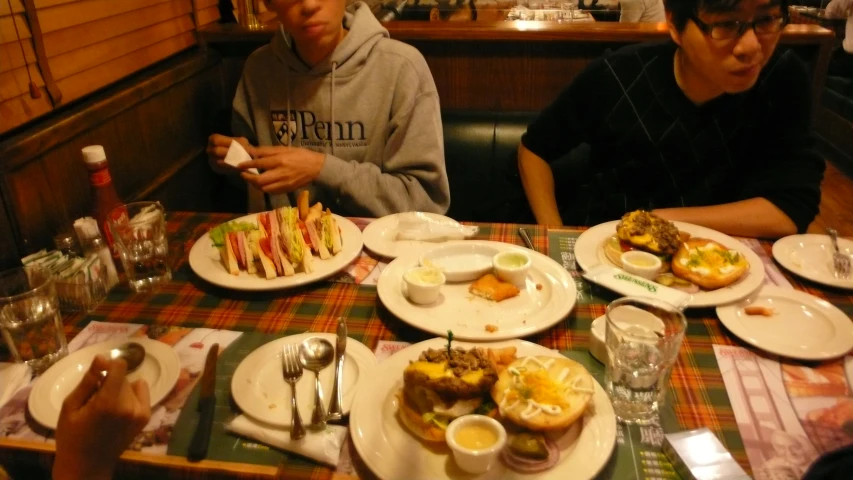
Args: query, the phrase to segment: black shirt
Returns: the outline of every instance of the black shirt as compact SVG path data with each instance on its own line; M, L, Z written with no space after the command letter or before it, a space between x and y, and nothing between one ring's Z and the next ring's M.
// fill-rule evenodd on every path
M791 52L777 52L765 66L754 88L736 95L725 94L699 107L690 101L676 83L674 72L675 43L629 45L592 62L530 126L521 141L525 147L551 164L555 179L555 194L565 224L591 225L620 218L623 213L637 209L714 205L757 197L766 198L790 217L800 231L804 231L817 213L820 200L820 186L825 164L812 148L810 79L801 61Z

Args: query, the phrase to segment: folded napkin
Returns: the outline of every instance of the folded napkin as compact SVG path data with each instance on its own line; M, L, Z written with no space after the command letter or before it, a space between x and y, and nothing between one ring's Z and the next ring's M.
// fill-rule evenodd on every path
M409 212L399 214L397 228L397 240L415 240L433 242L439 242L462 239L475 235L478 231L480 227L472 226L464 226L454 220L435 219L422 212Z
M225 163L232 166L237 167L244 162L252 160L252 158L245 149L239 142L232 140L231 144L224 160ZM246 171L257 174L260 172L255 168L251 168Z
M28 384L31 379L31 371L28 365L21 363L0 363L0 408L22 387Z
M226 425L226 429L233 433L250 438L264 444L310 458L333 468L337 466L343 445L348 431L347 427L327 424L326 429L322 431L307 430L306 436L299 440L290 440L290 433L288 429L270 426L256 421L244 415L239 415Z

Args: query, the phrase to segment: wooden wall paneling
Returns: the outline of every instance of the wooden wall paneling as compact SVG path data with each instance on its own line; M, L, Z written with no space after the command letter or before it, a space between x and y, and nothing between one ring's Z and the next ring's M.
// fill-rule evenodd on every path
M40 116L49 112L53 109L49 96L44 88L39 88L42 94L40 98L34 99L30 97L29 93L17 97L0 103L0 135L7 131L24 123L33 118Z
M0 142L0 176L5 178L5 198L12 198L9 206L11 221L18 225L15 240L23 254L50 244L52 235L61 226L88 213L91 201L86 172L80 159L80 148L90 144L102 144L106 149L114 182L120 197L127 201L158 197L171 210L193 208L210 211L211 199L210 183L204 175L213 175L206 167L204 148L214 112L223 108L218 54L191 52L167 62L138 80L115 85L87 102L74 107L60 118L44 121L41 125L32 127L33 135L23 131L7 141Z
M0 235L0 270L4 270L20 263L19 259L22 258L18 254L18 249L15 240L14 227L9 217L3 195L3 187L0 183L0 232L2 232Z
M26 64L34 64L36 60L35 52L31 41L23 41L21 42L12 42L0 45L0 72L8 71L21 67Z
M198 10L213 6L217 6L219 2L219 0L196 0Z
M56 79L62 79L97 66L104 63L170 38L177 36L194 28L192 20L187 14L140 29L60 55L50 59L51 69Z
M132 11L168 1L169 0L125 0L121 1L109 0L87 0L38 10L43 33L47 33Z
M187 32L136 51L78 74L63 79L58 82L60 88L69 101L83 96L172 55L195 45L195 37L193 32Z
M167 2L140 9L53 32L44 35L45 46L46 52L49 58L109 39L115 36L120 35L191 13L191 7L188 0L173 0Z

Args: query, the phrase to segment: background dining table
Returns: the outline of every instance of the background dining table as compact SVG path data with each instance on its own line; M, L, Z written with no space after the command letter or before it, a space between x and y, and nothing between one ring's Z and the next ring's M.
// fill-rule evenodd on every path
M261 334L274 337L307 332L335 332L337 317L346 317L350 336L373 350L380 341L418 342L431 337L394 317L379 301L375 286L326 281L292 289L268 292L248 292L223 289L205 282L194 274L186 258L196 239L214 226L237 216L233 214L170 212L168 216L168 232L173 279L155 294L135 294L124 284L114 289L98 307L88 313L64 315L66 335L70 340L92 321L178 327L222 329ZM746 346L722 327L713 309L692 309L687 311L688 323L687 334L671 377L671 400L678 426L682 429L707 427L719 437L742 467L750 471L743 443L714 353L713 344ZM124 455L117 478L220 478L348 478L319 464L280 452L271 452L278 460L278 465L262 465L213 459L191 464L181 455L154 455L129 451ZM604 314L607 303L619 295L595 288L593 301L580 301L567 318L553 327L525 339L559 351L587 352L591 321ZM54 444L13 440L0 436L0 465L49 465ZM793 286L829 301L849 315L853 314L853 297L847 292L825 289L786 274ZM476 238L524 245L518 233L519 224L477 224L480 228ZM548 229L543 226L526 226L537 251L548 253ZM359 476L369 478L369 472L353 457ZM771 242L762 242L762 246L769 255ZM584 229L563 228L577 232ZM570 270L577 268L571 260Z

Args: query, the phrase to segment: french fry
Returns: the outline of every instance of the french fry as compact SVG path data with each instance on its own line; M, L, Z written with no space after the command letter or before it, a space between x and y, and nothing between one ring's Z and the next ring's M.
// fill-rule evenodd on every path
M309 213L309 192L306 190L302 190L299 194L297 201L298 214L300 219L304 221L307 217Z

